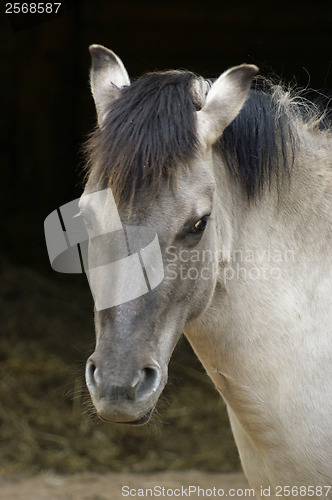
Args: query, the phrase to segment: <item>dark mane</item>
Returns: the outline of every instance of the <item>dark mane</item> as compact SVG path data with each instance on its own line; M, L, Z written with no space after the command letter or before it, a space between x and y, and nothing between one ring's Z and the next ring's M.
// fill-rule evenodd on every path
M279 190L284 178L289 179L298 148L307 146L299 138L298 130L305 126L307 130L313 133L324 131L331 132L330 98L318 92L307 90L284 89L283 86L261 77L257 77L254 81L253 86L241 111L234 121L227 127L217 145L219 153L227 165L232 175L243 183L249 199L261 195L265 187L271 185L272 176L276 178Z
M294 113L282 104L281 95L277 95L282 88L270 86L267 80L259 79L256 83L260 82L259 86L264 88L253 88L250 92L246 101L241 111L234 121L227 127L216 146L221 156L227 165L232 175L239 178L245 187L249 199L262 194L264 187L271 184L272 176L278 176L284 173L288 173L294 160L295 130L293 126Z
M158 192L161 178L174 179L178 174L180 164L187 164L194 156L197 145L196 122L195 111L201 107L204 96L194 97L193 87L194 81L203 81L193 73L185 71L170 71L143 75L130 86L124 88L119 98L112 102L103 127L95 130L87 144L88 162L87 167L93 183L99 189L111 187L117 200L128 204L132 201L136 192L141 190L154 196ZM284 90L278 85L273 85L261 77L255 80L246 102L238 116L226 129L215 147L233 177L243 184L249 199L260 195L266 186L270 185L273 175L282 180L283 173L289 174L294 158L297 138L296 127L299 121L310 123L312 129L324 126L324 114L317 111L317 107L300 96Z
M112 102L103 127L95 130L87 144L88 167L99 189L111 187L116 198L122 202L130 202L138 189L148 187L151 193L158 192L160 180L164 177L173 178L180 164L185 164L193 157L196 146L196 123L195 112L200 105L194 100L192 90L193 81L197 78L193 73L185 71L170 71L168 72L145 74L129 86L124 88L119 98Z

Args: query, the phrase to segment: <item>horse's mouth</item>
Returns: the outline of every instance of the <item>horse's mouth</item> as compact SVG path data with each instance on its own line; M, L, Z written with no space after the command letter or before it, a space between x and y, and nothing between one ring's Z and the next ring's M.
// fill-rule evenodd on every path
M104 422L111 423L123 424L130 425L134 425L138 426L146 424L149 420L153 412L154 408L154 407L149 410L140 418L134 421L130 421L112 420L108 419L103 416L99 414L99 416Z
M137 425L137 426L146 424L149 420L153 412L153 409L155 408L151 408L144 416L137 420L132 422L123 422L129 425Z

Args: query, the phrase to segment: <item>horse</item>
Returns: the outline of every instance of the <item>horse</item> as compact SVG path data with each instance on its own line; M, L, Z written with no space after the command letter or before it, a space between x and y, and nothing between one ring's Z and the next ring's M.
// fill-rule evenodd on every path
M332 498L332 222L332 129L326 112L297 92L257 75L257 66L245 64L228 69L212 82L184 69L147 73L131 82L124 65L117 55L101 45L91 45L92 62L90 80L98 122L87 142L86 184L79 203L80 211L89 227L97 226L110 234L109 220L113 217L106 205L93 203L90 194L111 190L123 226L146 228L156 232L163 261L163 280L146 293L113 306L95 308L96 348L86 363L86 382L95 408L101 419L108 422L141 425L149 420L167 380L169 360L180 336L184 334L225 402L244 472L257 498L282 496L310 498ZM94 279L93 288L98 291L102 270ZM93 258L96 245L88 250Z

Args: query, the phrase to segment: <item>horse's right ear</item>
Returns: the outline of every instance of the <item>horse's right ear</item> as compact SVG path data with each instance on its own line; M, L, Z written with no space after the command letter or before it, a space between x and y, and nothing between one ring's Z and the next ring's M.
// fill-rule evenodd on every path
M201 110L197 112L197 128L200 141L206 146L211 146L222 134L224 130L236 117L244 104L250 89L251 84L253 77L258 73L258 68L253 65L244 64L232 68L225 72L215 81L207 95L205 104Z
M101 125L107 113L109 107L109 103L119 95L119 89L123 86L130 85L130 80L127 72L121 60L115 53L101 45L91 45L89 48L92 60L92 64L90 74L90 85L96 108L99 127Z

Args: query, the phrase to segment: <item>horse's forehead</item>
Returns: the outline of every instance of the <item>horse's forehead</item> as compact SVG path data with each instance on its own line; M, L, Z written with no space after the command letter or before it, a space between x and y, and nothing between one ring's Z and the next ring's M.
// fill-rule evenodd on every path
M166 176L160 183L158 192L151 193L146 185L144 189L138 188L136 195L132 203L123 203L121 199L116 202L111 187L99 191L93 178L89 178L79 204L82 211L87 210L94 213L97 218L102 220L112 214L120 217L122 221L128 224L140 224L144 221L152 222L170 217L177 217L180 213L180 219L185 218L188 214L205 212L211 204L215 187L215 180L208 161L203 157L197 156L187 166L179 166L178 175L170 181ZM153 189L153 184L149 187Z
M182 172L177 181L177 188L175 191L175 195L180 201L189 200L196 197L199 199L206 197L211 198L215 189L215 181L214 176L210 168L211 166L209 161L203 157L197 156L188 167L183 169Z
M193 214L204 215L211 210L213 195L215 188L215 183L213 177L206 172L198 172L194 170L187 169L184 174L179 177L172 187L166 182L162 183L161 188L152 205L149 215L151 219L158 218L164 218L175 217L180 223Z

